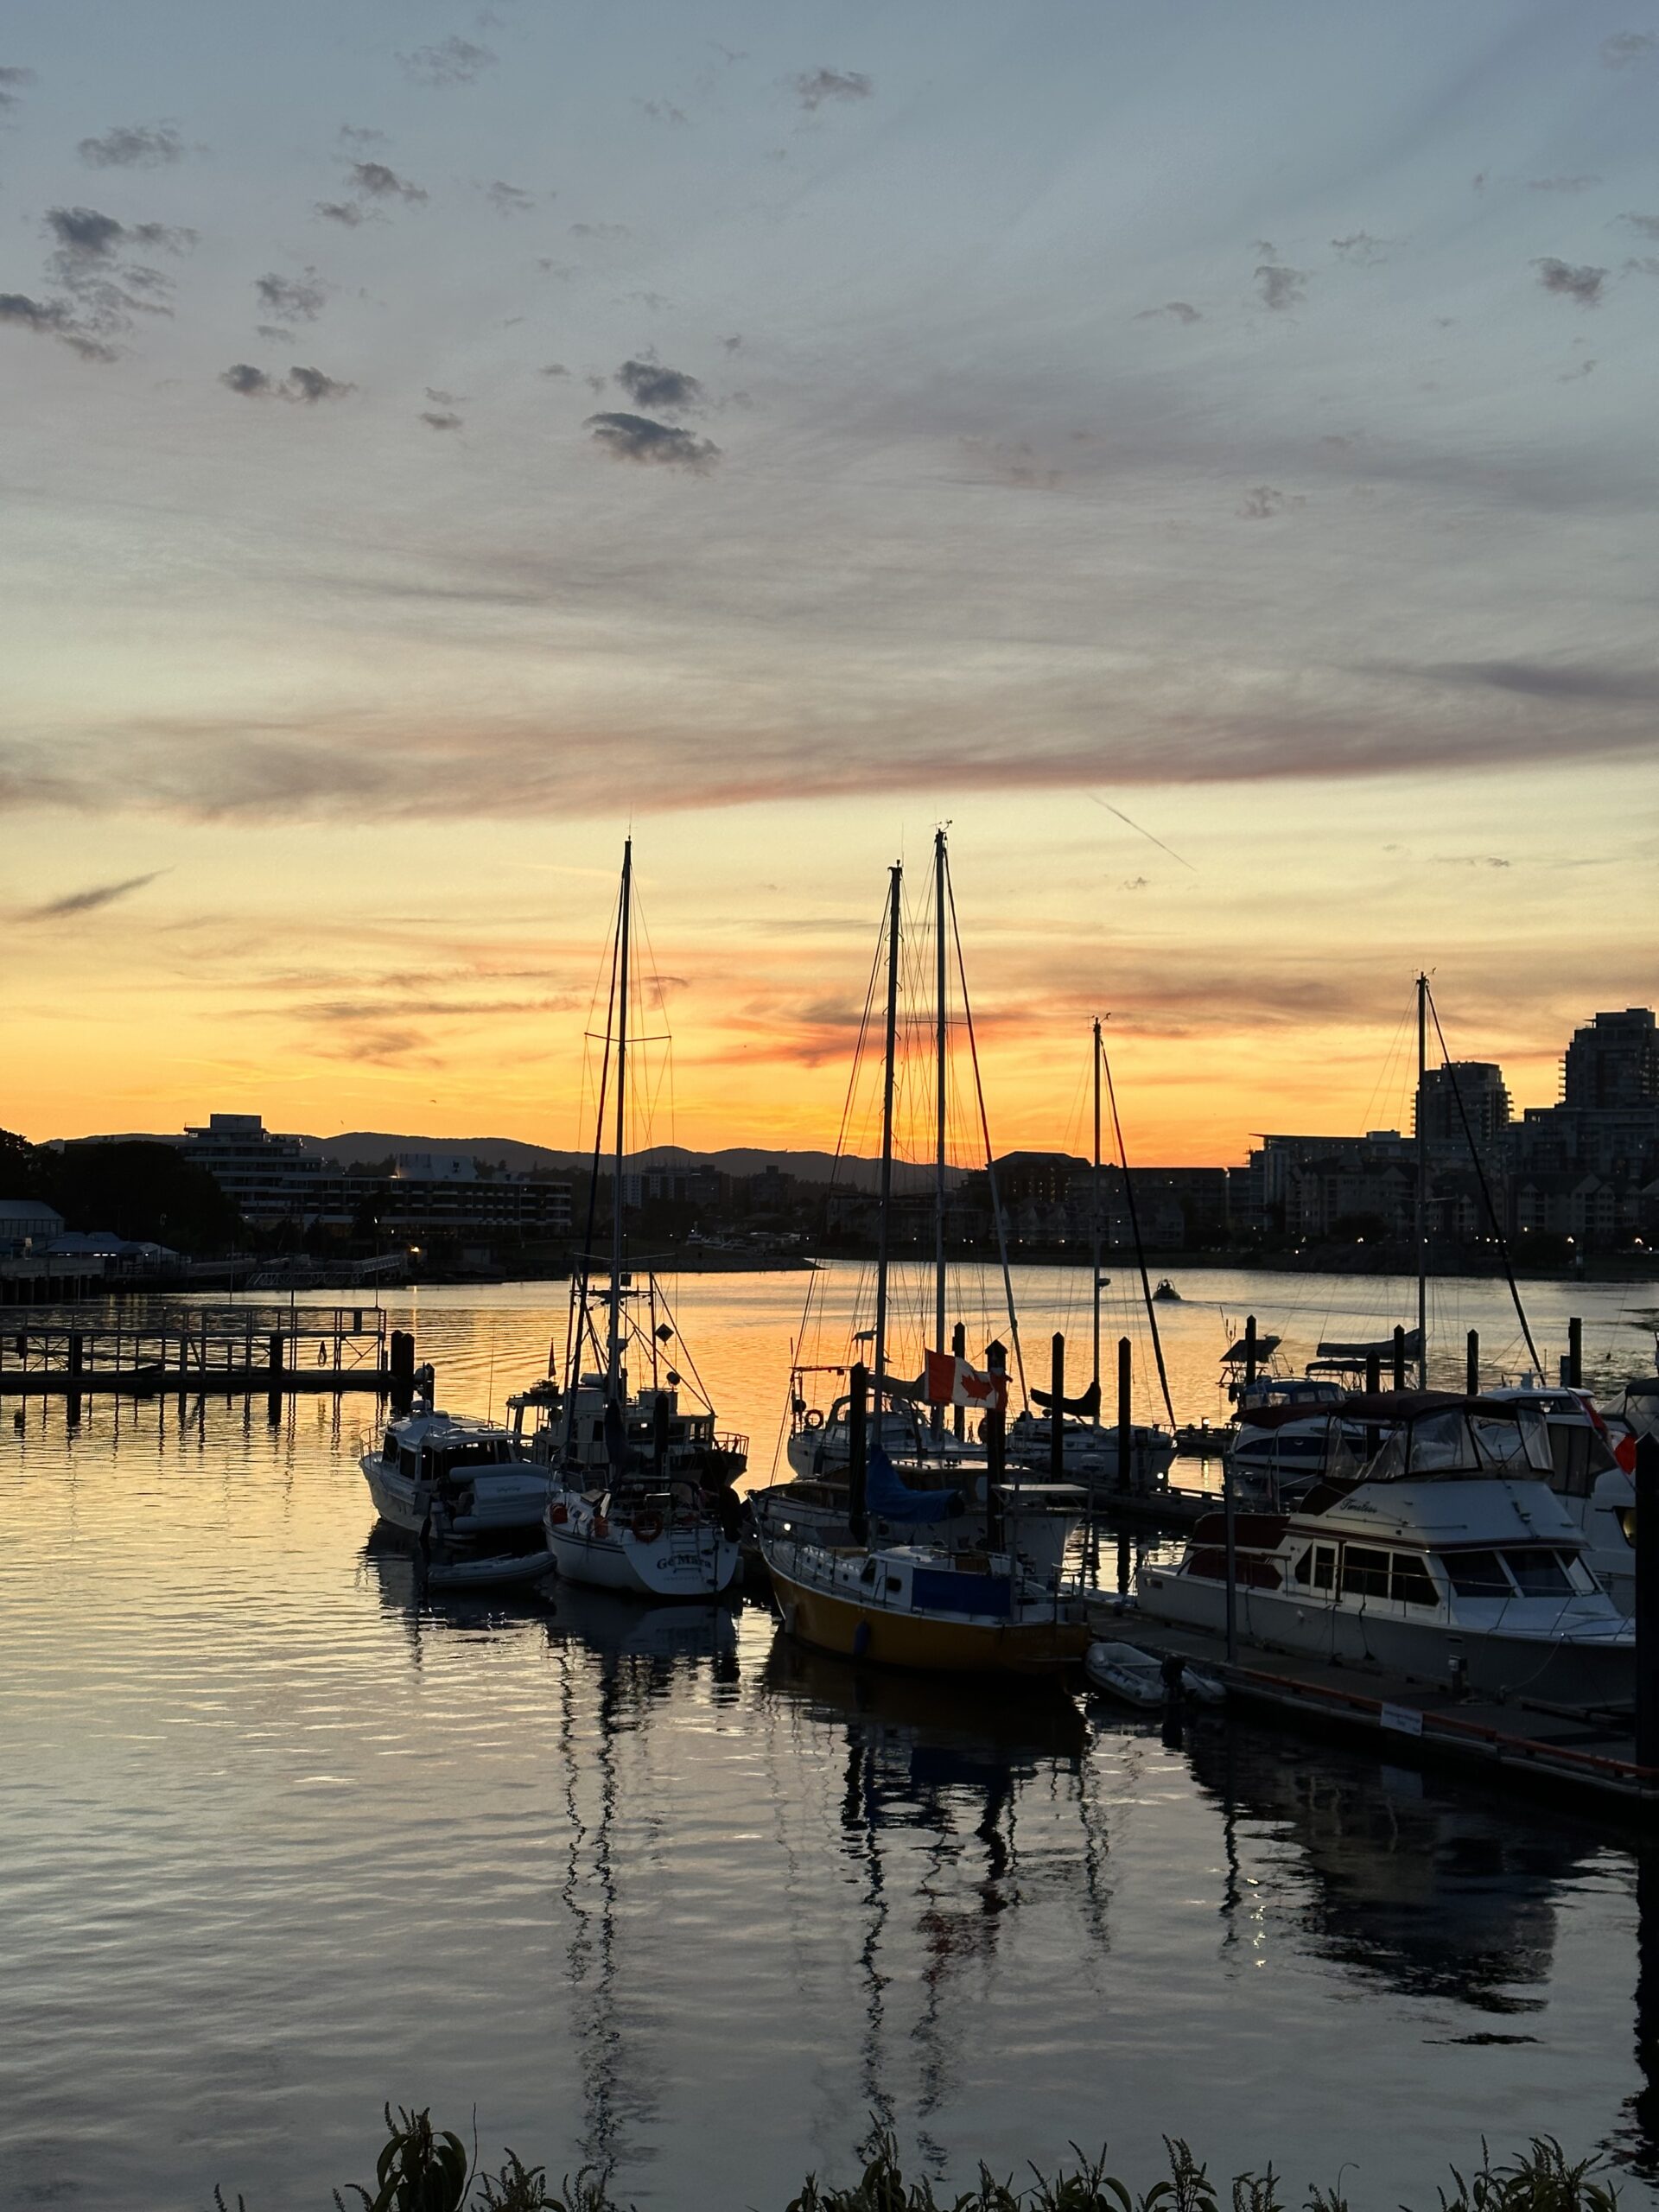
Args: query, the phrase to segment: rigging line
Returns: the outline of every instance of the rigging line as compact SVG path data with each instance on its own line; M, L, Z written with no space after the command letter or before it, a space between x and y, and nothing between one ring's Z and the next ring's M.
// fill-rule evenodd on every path
M996 1231L1004 1295L1022 1398L1029 1397L1017 1313L1015 1309L1007 1245L1006 1227L999 1198L975 1028L954 893L954 879L947 861L945 880L962 998L963 1018L968 1038L987 1167L988 1192Z
M607 1001L606 1048L602 1057L594 1127L594 1142L590 1170L588 1211L578 1274L573 1273L569 1306L581 1316L575 1327L567 1327L566 1414L564 1444L568 1452L574 1440L575 1387L580 1368L582 1342L588 1322L588 1299L592 1273L592 1247L596 1222L599 1171L610 1067L610 1041L614 1021L620 940L620 925L613 932ZM619 925L621 893L618 891L616 912Z
M878 931L861 1020L849 1076L828 1186L829 1194L834 1194L847 1141L849 1124L854 1109L858 1077L865 1049L884 948L886 917L884 913L882 928ZM816 1268L809 1272L798 1338L798 1352L805 1347L814 1300L819 1294L819 1272ZM792 1376L787 1389L783 1425L787 1423L791 1413L795 1387ZM778 1447L775 1444L772 1466L776 1467Z
M1450 1084L1481 1192L1495 1233L1509 1289L1533 1367L1541 1382L1547 1380L1542 1363L1535 1345L1516 1281L1504 1230L1494 1205L1484 1170L1446 1045L1433 988L1425 983L1425 990L1442 1054L1443 1068ZM1425 1141L1421 1128L1416 1134L1419 1145Z
M1163 1397L1172 1432L1177 1427L1164 1356L1145 1259L1131 1176L1109 1062L1102 1035L1100 1048L1121 1166L1144 1303Z

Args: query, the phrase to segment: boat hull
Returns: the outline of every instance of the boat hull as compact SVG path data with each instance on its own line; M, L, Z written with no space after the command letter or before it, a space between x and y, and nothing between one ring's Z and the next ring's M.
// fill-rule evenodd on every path
M770 1558L767 1562L787 1632L817 1649L882 1665L926 1672L1048 1674L1079 1662L1088 1647L1089 1632L1079 1624L1052 1619L1025 1623L955 1621L864 1605L793 1578Z
M708 1524L667 1528L653 1540L642 1540L626 1524L612 1519L597 1527L598 1517L575 1510L563 1522L551 1519L551 1509L544 1524L548 1545L562 1578L582 1586L645 1598L705 1600L728 1591L738 1573L741 1560L740 1546Z
M472 1510L447 1516L444 1534L467 1538L534 1529L542 1519L548 1497L548 1480L529 1467L517 1466L495 1474L486 1469L472 1485ZM378 1517L386 1524L417 1538L439 1503L430 1484L411 1479L376 1453L368 1453L359 1463Z
M834 1548L855 1542L844 1503L796 1497L787 1484L748 1494L759 1525L766 1534L780 1538L792 1536ZM1013 1546L1040 1580L1061 1569L1070 1540L1080 1523L1080 1515L1053 1510L1022 1510L1011 1499L1005 1506L1005 1526ZM870 1516L867 1535L876 1546L921 1542L951 1549L982 1546L987 1540L987 1515L982 1503L957 1515L929 1523L910 1523Z
M1450 1681L1453 1655L1460 1659L1466 1687L1494 1698L1522 1694L1574 1706L1626 1702L1635 1693L1635 1647L1630 1634L1557 1637L1488 1629L1478 1632L1451 1624L1403 1618L1381 1611L1313 1605L1303 1593L1287 1594L1241 1586L1236 1588L1236 1624L1240 1640L1265 1649L1310 1655L1332 1662L1440 1682ZM1136 1586L1141 1611L1150 1618L1224 1632L1225 1625L1225 1583L1159 1570L1143 1570Z

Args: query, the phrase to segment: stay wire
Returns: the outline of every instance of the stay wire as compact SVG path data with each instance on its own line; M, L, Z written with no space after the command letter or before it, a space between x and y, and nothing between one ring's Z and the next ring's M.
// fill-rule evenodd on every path
M999 1198L976 1039L954 893L954 880L947 860L945 881L962 999L963 1018L969 1042L983 1147L986 1158L988 1192L996 1231L1005 1300L1022 1399L1029 1397L1007 1247L1006 1227Z
M1099 1046L1116 1138L1146 1312L1163 1398L1172 1432L1177 1427L1162 1345L1144 1255L1134 1189L1109 1063L1103 1033Z
M1546 1380L1543 1364L1535 1345L1516 1281L1505 1233L1493 1201L1483 1163L1445 1039L1433 989L1425 984L1426 995L1442 1053L1443 1068L1452 1093L1480 1190L1495 1234L1510 1295L1534 1370L1541 1381ZM1419 1145L1425 1141L1421 1128L1416 1134Z

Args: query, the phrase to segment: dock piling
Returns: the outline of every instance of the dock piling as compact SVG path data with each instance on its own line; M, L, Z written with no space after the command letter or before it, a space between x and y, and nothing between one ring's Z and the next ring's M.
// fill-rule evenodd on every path
M1052 1481L1058 1483L1063 1480L1065 1469L1065 1438L1062 1412L1065 1389L1065 1343L1064 1333L1056 1332L1052 1340L1050 1433L1050 1473Z
M1568 1319L1568 1347L1566 1363L1567 1370L1563 1379L1568 1387L1578 1390L1583 1387L1583 1324L1580 1317L1573 1316Z
M1659 1770L1659 1439L1646 1433L1637 1440L1634 1471L1636 1579L1636 1759L1638 1765Z
M1465 1381L1467 1395L1472 1397L1479 1395L1479 1338L1478 1331L1472 1328L1467 1332L1466 1347L1466 1370Z
M951 1344L953 1355L959 1360L966 1360L966 1332L964 1324L959 1321L953 1327ZM966 1408L959 1405L952 1410L953 1435L959 1443L964 1440L966 1433Z
M1402 1325L1396 1325L1393 1330L1392 1350L1392 1388L1395 1392L1403 1391L1405 1385L1406 1356L1406 1332Z
M1006 1381L1001 1389L995 1392L983 1422L982 1433L987 1449L987 1493L988 1550L999 1551L1003 1548L1005 1527L1002 1493L1006 1471ZM1007 1349L997 1340L986 1348L986 1366L998 1378L1006 1378Z
M1141 1487L1134 1449L1132 1395L1132 1346L1129 1338L1119 1338L1117 1366L1117 1411L1118 1478L1120 1487L1134 1490Z
M1247 1387L1255 1382L1257 1368L1257 1326L1255 1316L1252 1313L1247 1316L1244 1336L1244 1382Z

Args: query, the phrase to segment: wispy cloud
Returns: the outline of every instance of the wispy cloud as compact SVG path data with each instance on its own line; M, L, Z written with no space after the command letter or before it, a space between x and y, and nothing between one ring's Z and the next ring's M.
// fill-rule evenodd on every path
M1592 307L1599 304L1608 272L1604 267L1570 264L1554 257L1536 257L1533 264L1539 272L1538 282L1545 290L1570 298L1580 306Z
M351 181L356 189L367 197L381 200L395 198L410 203L424 202L429 197L423 188L399 175L387 165L377 160L353 162L350 165Z
M1602 181L1598 175L1582 174L1579 175L1564 175L1526 180L1528 188L1531 191L1570 194L1577 194L1594 188Z
M1275 262L1267 262L1257 266L1254 274L1263 305L1271 310L1284 311L1306 301L1308 273Z
M1274 486L1264 484L1250 487L1237 512L1241 518L1255 521L1268 520L1289 510L1302 507L1306 503L1304 496L1288 494Z
M219 381L238 396L251 398L276 398L312 406L321 401L344 398L356 391L354 384L337 380L313 366L293 365L285 378L278 379L256 365L238 362L221 373Z
M255 279L255 293L263 309L285 321L303 321L308 322L315 321L327 301L328 288L314 268L308 267L299 277L288 277L274 271Z
M39 922L71 917L102 909L147 887L169 871L158 869L121 880L89 887L26 911L19 918L26 922Z
M435 409L420 413L419 420L434 431L443 432L456 430L464 427L463 417L451 409Z
M498 57L491 49L454 35L438 43L397 55L404 73L412 82L435 88L473 84L484 71L496 63Z
M696 377L645 358L626 359L615 373L615 379L639 407L672 414L695 410L705 402L704 387Z
M531 213L537 204L537 197L533 193L497 178L480 188L486 200L497 212L505 215Z
M698 438L686 429L628 412L608 412L589 416L584 426L591 431L594 441L616 459L669 467L695 474L707 474L721 458L721 449L709 440Z
M37 73L31 68L14 65L0 66L0 113L17 105L22 92L38 82Z
M874 82L869 75L861 71L842 71L823 66L798 73L788 81L801 107L812 112L829 101L844 102L862 100L874 96Z
M1173 301L1159 307L1140 311L1133 319L1137 321L1160 319L1171 320L1184 325L1192 325L1203 319L1199 310L1185 301Z
M183 140L175 125L165 121L149 124L115 125L100 136L85 137L78 143L77 152L83 163L97 168L155 168L177 163L186 152Z
M1632 67L1649 55L1659 42L1652 34L1624 29L1603 40L1599 51L1603 65L1612 70L1624 70Z
M1330 240L1333 250L1344 260L1356 265L1367 266L1377 264L1386 258L1389 241L1374 236L1362 230Z

